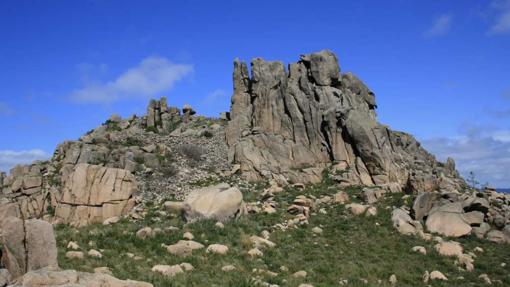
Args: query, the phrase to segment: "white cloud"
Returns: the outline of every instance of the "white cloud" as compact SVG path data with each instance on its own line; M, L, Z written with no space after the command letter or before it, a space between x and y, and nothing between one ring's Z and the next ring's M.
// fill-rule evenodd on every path
M0 116L9 116L14 114L14 112L6 103L0 102Z
M437 156L439 160L443 161L448 157L454 158L457 164L457 169L466 177L469 172L473 171L480 182L484 183L488 182L492 185L498 187L510 187L510 130L502 130L490 131L481 127L471 129L464 135L459 137L445 138L434 138L421 141L425 148Z
M447 14L443 14L435 19L430 28L422 34L426 37L434 37L441 36L446 34L450 31L452 19L452 16Z
M488 31L489 34L501 34L510 33L510 0L496 0L491 3L491 8L496 11L497 16L495 21Z
M0 150L0 171L9 171L13 167L18 164L27 164L31 163L35 160L45 160L49 158L49 155L43 151L39 149L34 149L30 150L17 151L7 150Z
M76 102L89 103L111 103L119 100L131 98L147 98L172 89L176 82L180 81L186 76L193 72L193 66L186 64L176 64L171 62L165 58L159 57L148 57L141 62L138 66L131 68L117 77L115 80L104 83L86 83L84 88L73 91L70 98Z

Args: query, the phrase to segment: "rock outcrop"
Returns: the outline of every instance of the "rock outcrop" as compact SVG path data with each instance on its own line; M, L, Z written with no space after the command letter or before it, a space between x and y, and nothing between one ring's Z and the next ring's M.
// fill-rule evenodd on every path
M411 212L408 213L400 208L394 209L392 218L395 227L401 232L399 233L421 235L415 231L413 227L417 225L426 227L426 231L449 237L460 237L473 234L479 238L499 243L510 243L510 195L495 192L492 188L486 188L482 191L475 191L463 193L437 192L423 192L418 194L415 199L412 206Z
M151 100L147 108L147 113L145 119L145 124L147 128L156 130L157 131L162 130L160 131L172 132L176 125L181 122L181 117L180 110L175 107L168 107L166 97L162 97L159 101L155 100Z
M55 212L55 217L56 221L79 227L94 223L101 223L107 219L112 217L124 215L134 206L134 200L133 195L137 188L134 176L127 170L84 164L78 164L70 175L65 179L60 198L57 199L57 206Z
M373 92L351 73L341 74L336 56L329 50L302 56L298 62L290 64L287 71L282 62L267 62L259 58L251 61L251 78L246 64L238 60L234 61L234 91L226 139L230 148L229 161L240 165L241 174L249 180L259 180L263 178L273 178L281 182L315 182L320 181L322 170L333 165L341 176L337 179L352 184L390 186L394 189L414 191L458 190L465 184L456 171L454 161L450 159L446 164L440 163L430 154L409 134L394 131L377 122L375 110L377 106Z
M56 241L53 233L53 229L51 224L38 219L24 220L14 217L8 217L4 222L4 228L2 232L2 243L3 247L2 254L2 263L8 270L13 279L17 278L23 275L27 272L40 269L46 267L58 267Z
M48 173L47 162L37 161L32 164L22 166L20 165L13 168L8 176L4 174L0 175L0 231L2 228L2 221L9 216L28 218L41 218L51 204L52 200L51 189L47 183L47 179L44 175Z

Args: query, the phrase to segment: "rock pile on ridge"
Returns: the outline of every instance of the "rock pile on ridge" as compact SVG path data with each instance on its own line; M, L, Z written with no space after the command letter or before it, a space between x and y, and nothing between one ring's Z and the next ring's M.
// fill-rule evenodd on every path
M141 117L134 115L124 119L114 114L100 126L90 131L75 141L66 141L58 145L51 159L14 167L8 175L0 171L0 231L4 217L11 216L22 218L44 218L51 221L56 210L57 221L80 226L106 219L111 216L125 215L133 205L133 199L152 200L173 197L182 200L195 186L197 182L212 180L230 171L224 132L225 121L196 115L192 107L187 105L181 110L175 107L168 106L166 98L162 96L161 100L151 100L147 108L147 114ZM104 180L94 177L95 173L108 175ZM84 200L94 193L95 201L91 203ZM75 180L77 176L90 182ZM87 170L78 167L88 165Z
M458 190L465 184L455 169L455 164L451 158L444 164L439 162L430 154L409 134L394 131L377 122L375 110L377 106L373 92L351 73L341 74L336 56L329 50L302 56L298 62L290 64L287 71L282 62L268 62L256 57L251 63L251 78L246 64L238 60L234 61L234 91L226 139L230 149L229 156L232 163L239 164L242 175L249 180L275 179L281 182L318 182L321 178L321 172L327 167L333 167L338 174L337 179L348 184L354 184L388 186L392 191L405 190L413 191Z
M411 208L406 207L395 209L392 214L393 225L403 234L423 236L425 231L449 237L460 237L473 234L479 238L488 240L499 243L510 243L510 195L498 193L492 189L486 188L482 191L474 191L471 193L425 192L419 193L416 197Z

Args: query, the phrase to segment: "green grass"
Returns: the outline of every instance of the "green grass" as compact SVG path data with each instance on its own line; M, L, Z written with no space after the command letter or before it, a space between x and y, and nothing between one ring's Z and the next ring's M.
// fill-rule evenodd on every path
M328 214L317 213L311 217L309 225L285 231L275 230L271 227L292 216L284 211L298 194L307 194L316 196L331 195L339 191L328 184L309 185L303 190L288 188L282 193L277 194L275 198L278 203L278 213L270 215L260 214L248 215L238 220L227 223L224 229L217 228L211 220L185 225L179 216L171 215L161 216L157 211L162 209L156 204L147 205L148 215L141 221L136 223L125 220L111 226L94 225L79 229L63 226L56 227L59 250L59 260L61 267L92 272L94 267L109 266L116 277L150 282L157 286L256 286L250 278L260 276L263 281L282 286L297 286L301 283L309 283L315 286L339 286L339 280L347 278L350 286L390 286L388 279L394 273L398 280L397 286L425 286L421 278L425 271L439 270L449 278L448 282L428 282L433 286L483 286L478 276L486 272L491 279L501 280L503 284L498 286L510 286L509 267L500 267L501 263L510 260L510 247L479 240L473 237L459 239L467 253L478 246L484 249L475 260L475 271L471 273L459 270L454 264L454 258L441 257L433 250L434 242L427 242L414 237L401 235L391 226L391 206L399 206L403 203L400 194L387 197L377 204L379 214L374 217L356 217L347 212L343 205L323 205ZM180 240L185 231L193 232L196 241L206 245L216 243L228 245L229 254L223 256L208 254L203 250L194 251L193 255L187 258L175 257L162 248L161 244L172 244ZM276 248L263 250L264 256L259 259L249 259L245 253L250 249L248 238L252 235L259 235L264 230L272 231L270 240L277 244ZM191 263L196 269L169 279L150 271L155 264L178 264L183 262ZM69 240L77 241L84 252L91 248L104 250L102 259L89 258L69 260L65 258L66 246ZM179 231L166 231L153 238L142 240L135 236L136 230L146 226L165 228L171 226L179 227ZM279 273L276 277L252 273L253 269L266 270ZM359 201L360 188L349 188L348 192L354 201ZM427 255L411 252L411 248L417 245L426 246ZM293 278L290 274L303 269L309 274L303 279ZM234 265L238 269L233 272L220 271L223 265ZM322 235L314 235L310 229L319 225L324 231ZM136 261L124 255L128 252L141 256L142 260ZM255 199L256 193L247 193L245 198ZM280 271L280 266L287 266L289 272ZM361 282L362 278L368 280L368 285ZM459 280L459 275L465 279Z

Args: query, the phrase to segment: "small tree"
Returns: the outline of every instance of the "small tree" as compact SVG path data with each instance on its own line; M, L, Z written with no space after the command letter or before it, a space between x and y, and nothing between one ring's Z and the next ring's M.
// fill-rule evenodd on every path
M479 183L476 179L475 173L472 171L470 171L468 177L468 183L470 184L471 188L476 189L476 187Z

